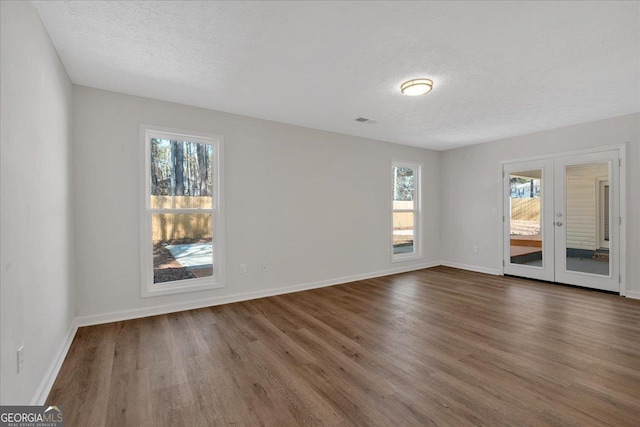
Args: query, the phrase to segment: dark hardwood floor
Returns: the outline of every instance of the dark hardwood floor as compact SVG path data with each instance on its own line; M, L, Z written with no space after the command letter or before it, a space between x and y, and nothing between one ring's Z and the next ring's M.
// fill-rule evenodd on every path
M640 302L608 294L508 277L497 277L442 267L257 300L109 324L80 328L46 403L64 406L67 426L352 425L487 425L640 426Z

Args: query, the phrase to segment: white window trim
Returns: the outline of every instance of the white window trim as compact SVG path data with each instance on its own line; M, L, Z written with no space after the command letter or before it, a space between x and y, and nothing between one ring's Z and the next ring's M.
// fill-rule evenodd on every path
M142 124L140 128L142 145L141 156L141 168L143 175L141 181L140 222L141 284L141 298L223 288L225 284L225 270L224 183L224 171L223 167L224 151L224 139L222 135L199 132ZM150 209L150 184L151 152L150 140L152 136L185 140L192 142L209 144L214 146L214 159L213 168L215 172L213 194L214 206L210 209ZM212 226L214 231L213 236L214 257L213 262L217 263L218 269L217 277L205 277L153 284L153 254L151 214L159 212L172 213L191 213L200 212L213 214Z
M422 209L421 202L421 189L422 163L416 163L397 160L392 159L390 168L391 174L391 193L390 214L391 222L390 226L391 236L390 250L391 254L391 262L394 263L415 260L423 258L421 248L422 244L421 233L421 213ZM393 212L414 212L414 217L413 252L409 253L397 254L393 253ZM394 167L408 167L414 169L415 173L414 182L414 209L393 209L395 176L394 175Z

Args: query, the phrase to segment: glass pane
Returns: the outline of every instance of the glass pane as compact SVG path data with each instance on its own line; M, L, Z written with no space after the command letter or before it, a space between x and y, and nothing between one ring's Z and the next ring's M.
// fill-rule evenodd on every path
M211 208L213 192L213 146L208 144L151 138L151 167L150 171L151 199L151 208Z
M393 254L414 253L414 214L411 212L393 212Z
M212 214L208 214L152 214L153 257L154 269L154 283L213 276Z
M565 195L566 211L565 215L566 249L566 270L608 276L610 270L609 247L609 220L611 207L609 193L609 163L603 163L565 166Z
M403 167L393 166L394 188L394 192L393 209L414 209L414 169L407 167Z
M602 203L602 207L604 222L602 225L603 231L602 229L602 234L604 242L603 242L608 248L608 243L610 239L609 234L609 218L610 212L608 208L610 204L609 201L609 187L608 182L606 185L604 182L601 188L601 193L602 199L604 203Z
M543 267L542 222L542 206L541 202L542 180L542 170L533 170L510 173L510 263L515 264L527 265L539 267Z

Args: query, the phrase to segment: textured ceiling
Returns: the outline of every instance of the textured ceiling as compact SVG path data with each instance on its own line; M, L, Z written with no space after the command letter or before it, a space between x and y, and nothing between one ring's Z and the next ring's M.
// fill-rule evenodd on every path
M73 83L325 130L435 149L444 149L640 111L640 2L151 2L38 2L34 2ZM435 81L433 93L420 97L403 97L399 92L399 84L413 77L428 77ZM356 123L356 117L371 118L375 123Z

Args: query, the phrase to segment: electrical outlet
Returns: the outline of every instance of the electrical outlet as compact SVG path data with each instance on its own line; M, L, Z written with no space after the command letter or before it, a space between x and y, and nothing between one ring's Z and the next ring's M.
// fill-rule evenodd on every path
M473 246L473 251L474 253L478 253L479 251L479 250L478 246Z
M239 271L240 269L240 274L245 274L246 272L246 265L244 264L240 264Z
M18 348L17 353L17 373L20 374L24 367L24 346L22 346Z
M260 264L260 270L262 273L266 273L267 271L267 263L264 263L264 262Z

